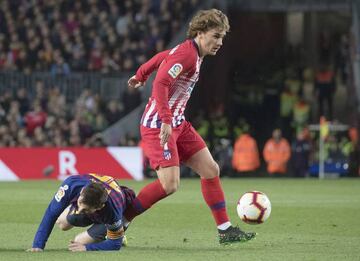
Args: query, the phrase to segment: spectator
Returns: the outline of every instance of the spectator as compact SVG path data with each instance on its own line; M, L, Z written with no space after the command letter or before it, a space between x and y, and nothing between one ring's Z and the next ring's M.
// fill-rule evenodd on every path
M27 94L26 89L22 87L17 90L16 96L16 100L18 103L20 107L20 113L21 115L25 115L25 114L30 108L30 102L27 96Z
M309 167L309 160L311 148L311 144L310 143L305 136L306 132L307 131L303 130L297 132L296 139L292 144L292 162L293 172L295 177L304 177L307 175Z
M68 64L64 61L63 57L59 56L60 57L55 58L55 62L51 65L51 69L50 71L53 76L62 75L69 75L70 73L70 68Z
M45 124L47 117L47 113L43 111L39 101L37 99L33 104L33 110L26 113L25 118L25 120L27 132L28 135L32 135L33 134L36 127L43 127Z
M12 95L10 91L11 90L7 90L3 91L0 95L0 104L2 108L5 112L8 112L9 110L12 99Z
M291 138L291 134L292 130L291 129L291 125L293 118L294 105L296 104L297 100L297 95L290 90L288 86L285 85L285 87L281 94L280 101L280 113L281 127L283 131L286 138L290 140Z
M293 126L295 129L296 133L297 133L302 130L308 125L310 117L310 106L304 101L303 97L300 96L297 102L295 103L293 111Z
M323 64L320 68L316 74L315 79L315 88L316 94L318 98L319 108L319 117L324 116L331 121L333 118L333 99L336 88L335 78L335 74L328 64ZM327 106L328 113L325 114L325 102Z
M349 129L349 133L350 141L345 144L344 145L342 149L344 154L349 158L349 166L348 173L349 171L349 176L355 177L359 177L360 175L360 147L358 133L358 129L354 127L353 127Z
M291 152L290 146L288 142L285 138L282 138L282 134L280 129L274 129L272 136L266 143L263 151L263 155L265 160L267 164L267 169L268 173L273 174L286 174L287 170L287 165L289 158L290 160Z
M237 139L234 146L232 161L232 165L234 170L244 173L248 172L252 172L256 170L260 165L259 154L256 140L250 135L249 130L249 126L246 124L241 127L242 132Z
M51 89L50 90L48 96L48 104L47 106L49 114L50 114L54 115L58 117L65 116L66 112L65 109L66 103L65 96L62 94L61 93L59 87L55 86Z
M111 100L108 105L107 110L105 116L107 121L109 125L111 125L118 121L120 118L124 116L124 114L119 104L116 100Z
M48 100L48 98L47 93L45 89L44 82L41 80L37 80L35 84L35 99L37 99L39 101L42 108L45 112L47 110Z

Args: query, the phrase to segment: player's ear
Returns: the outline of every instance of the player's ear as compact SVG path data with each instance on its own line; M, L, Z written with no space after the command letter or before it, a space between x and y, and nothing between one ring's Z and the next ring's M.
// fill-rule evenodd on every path
M202 37L203 33L202 31L198 31L197 33L197 37L200 38Z

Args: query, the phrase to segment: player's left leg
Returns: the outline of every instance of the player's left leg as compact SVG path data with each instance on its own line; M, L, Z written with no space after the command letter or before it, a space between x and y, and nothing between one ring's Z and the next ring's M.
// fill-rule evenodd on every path
M226 208L225 199L219 176L219 167L212 157L208 149L209 148L203 148L192 156L186 161L184 163L200 175L202 192L204 198L211 211L217 225L219 236L219 242L222 244L227 244L237 242L244 242L253 239L256 235L256 233L248 232L244 232L237 227L233 227L229 219Z
M90 228L83 232L75 236L74 241L75 242L83 244L89 244L99 242L105 240L106 235L107 231L106 226L103 224L93 224Z
M181 162L196 172L201 178L201 187L203 196L205 201L209 207L215 220L219 233L219 239L220 243L227 243L251 240L255 235L255 233L246 233L237 228L232 226L227 213L224 193L221 184L219 174L220 176L220 170L218 165L214 160L205 143L201 137L191 125L190 123L186 122L187 124L183 132L178 139L178 149Z
M76 235L73 241L77 243L80 243L84 245L87 244L97 243L102 241L106 239L107 229L105 225L103 224L93 224L89 229ZM125 235L123 237L122 247L127 246L127 239Z
M225 199L224 193L222 188L219 176L220 172L218 164L214 161L207 147L205 147L196 153L183 163L194 171L201 177L201 186L202 192L204 199L208 205L211 210L216 223L219 229L226 229L231 226L228 215L226 210Z

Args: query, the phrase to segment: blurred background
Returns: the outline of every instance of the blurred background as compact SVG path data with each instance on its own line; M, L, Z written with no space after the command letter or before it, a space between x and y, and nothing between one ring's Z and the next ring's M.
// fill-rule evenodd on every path
M359 177L360 148L358 137L360 118L360 2L352 0L124 0L1 0L0 5L0 180L39 179L47 178L62 179L68 175L89 172L96 172L112 175L118 178L141 179L155 176L141 150L139 131L139 120L151 91L151 77L142 90L127 89L127 81L141 64L158 52L172 47L184 40L189 20L199 9L219 8L229 16L231 30L224 40L224 45L215 57L207 57L202 66L200 78L187 107L187 117L205 140L222 171L222 176L239 177L273 176L280 177L302 177L317 176L319 171L333 177L348 176ZM185 167L181 172L184 177L197 176Z

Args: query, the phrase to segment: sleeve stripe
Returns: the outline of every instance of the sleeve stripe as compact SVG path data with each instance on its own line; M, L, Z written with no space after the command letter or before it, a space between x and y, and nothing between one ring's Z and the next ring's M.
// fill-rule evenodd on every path
M113 231L107 230L107 238L110 239L117 239L121 238L124 234L124 232L122 228L116 231Z

